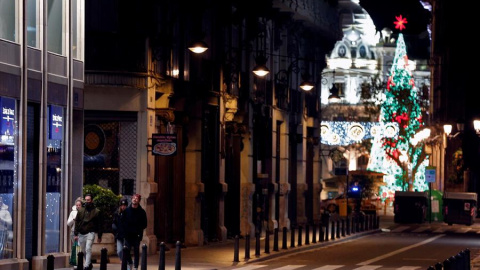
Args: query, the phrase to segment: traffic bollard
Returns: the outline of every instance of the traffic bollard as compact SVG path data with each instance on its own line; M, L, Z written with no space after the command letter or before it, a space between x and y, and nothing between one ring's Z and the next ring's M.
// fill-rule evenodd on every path
M234 260L232 261L236 262L239 262L239 239L238 235L235 236L234 249Z
M435 270L443 270L443 266L442 263L438 262L435 264Z
M325 241L325 237L323 228L323 224L321 223L320 222L319 231L319 236L320 242L324 242Z
M180 270L181 268L181 245L180 241L177 241L176 244L175 262L175 270Z
M290 247L294 248L295 246L295 227L292 226L291 229L291 234Z
M278 238L278 228L275 228L274 231L274 241L273 250L275 251L279 251L278 244L279 239Z
M82 251L77 254L77 269L83 269L84 267L84 261L83 263L84 258L84 254Z
M245 258L246 260L250 259L250 234L247 234L245 238Z
M298 239L297 246L300 246L298 247L302 246L302 233L303 227L301 226L299 226L298 231Z
M159 261L158 270L165 270L165 243L163 242L160 243L159 256ZM126 270L126 263L125 265L125 269L123 269L123 262L122 264L122 270Z
M256 239L255 255L256 257L260 256L260 233L258 232L257 231L255 235Z
M108 261L107 254L107 250L104 246L101 250L100 266L100 270L107 270L107 259Z
M351 234L351 228L350 223L351 219L348 215L346 218L346 234L349 235Z
M305 244L308 245L310 244L310 234L309 229L310 227L308 223L305 226Z
M53 255L48 255L47 258L47 270L54 270L54 261L55 259Z
M148 245L144 244L142 246L142 251L141 266L141 270L147 270L147 246Z
M287 228L285 227L283 227L282 244L282 249L287 249Z
M265 241L264 252L267 254L271 253L270 252L270 234L267 228L265 231Z
M346 236L345 229L345 220L343 217L341 220L341 236L344 237Z
M316 231L317 225L316 226L315 221L312 227L312 243L317 243L317 229Z
M335 238L335 221L332 221L331 224L331 240L334 240Z
M338 219L336 222L336 238L340 238L340 222Z
M129 254L127 253L131 251L126 247L128 246L123 246L123 253L124 255L122 257L121 266L121 270L127 270L128 263L127 256L124 254Z

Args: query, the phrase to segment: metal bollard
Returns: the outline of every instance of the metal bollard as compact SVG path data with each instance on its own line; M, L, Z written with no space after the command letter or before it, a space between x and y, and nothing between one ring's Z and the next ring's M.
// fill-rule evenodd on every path
M376 229L380 228L380 218L378 215L376 218L377 222L376 220Z
M340 238L340 222L341 221L337 220L336 225L336 238Z
M84 254L82 251L77 254L77 269L83 269L84 267L84 261L83 263L84 258Z
M265 231L266 236L265 234L265 241L264 252L268 254L270 253L270 233L267 228Z
M278 228L275 228L274 231L274 239L273 250L275 251L279 251L278 244L279 239L278 238Z
M175 262L175 270L180 270L181 268L181 245L180 241L177 241L176 244Z
M346 235L350 235L351 233L351 228L350 223L351 219L348 215L346 218Z
M332 221L331 224L331 240L335 240L335 221Z
M282 249L287 249L287 228L285 227L283 227L282 244Z
M291 229L291 234L290 247L293 247L291 248L295 247L295 227L292 226Z
M100 270L107 270L107 261L108 259L107 254L107 250L104 246L101 250L100 268Z
M255 252L255 256L258 256L256 257L260 256L260 233L258 232L255 233L256 243Z
M54 270L54 261L55 259L53 255L48 255L47 258L47 270Z
M458 269L465 269L465 267L464 254L462 250L461 252L459 252L456 256L455 254L456 262L455 268Z
M308 223L305 226L305 244L308 245L310 244L310 236L309 227L310 227Z
M330 222L329 220L326 224L325 222L325 241L328 241L329 239L329 228Z
M123 246L123 254L121 264L121 270L127 270L128 263L126 254L127 254L131 251L126 247L128 246Z
M298 247L302 246L302 231L303 227L301 226L299 226L298 231L298 239L297 246L300 246Z
M245 240L245 258L246 260L250 259L250 234L247 234Z
M469 270L471 269L471 255L470 248L469 250L468 248L464 250L465 261L466 269Z
M141 270L147 270L147 245L145 244L142 245L141 263Z
M320 242L324 242L325 240L325 236L323 228L323 224L321 223L320 222L319 229L319 236Z
M234 260L232 261L236 262L239 262L239 237L240 236L236 235L234 241L235 241L234 244Z
M430 266L426 269L429 270L434 270L436 269L432 266Z
M159 256L159 263L158 270L165 270L165 243L163 242L160 243ZM125 265L125 269L123 269L123 259L122 261L122 270L126 270L126 262Z
M443 270L443 266L442 263L438 262L435 264L435 270Z
M314 221L312 229L312 243L317 243L317 229L316 231L317 226Z

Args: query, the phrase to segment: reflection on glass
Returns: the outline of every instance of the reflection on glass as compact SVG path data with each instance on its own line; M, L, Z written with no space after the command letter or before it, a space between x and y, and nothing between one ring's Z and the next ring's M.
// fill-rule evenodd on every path
M28 0L27 3L27 42L28 46L35 47L37 47L37 23L38 15L37 17L38 12L37 11L37 0Z
M62 172L62 154L63 140L61 139L52 139L52 132L60 131L60 137L63 138L63 129L61 128L63 124L63 113L58 111L54 111L50 105L48 108L49 114L47 125L52 128L48 128L47 153L47 172L46 195L46 208L45 217L46 225L45 240L46 244L45 249L46 253L59 252L60 242L60 215ZM60 107L56 107L57 110ZM59 135L54 135L58 137Z
M16 10L15 5L17 1L0 1L0 39L4 39L15 42L16 32L16 18L15 13L16 15Z
M63 0L48 0L48 45L48 51L53 52L59 54L63 54L63 38L64 40L63 31L64 26L63 15Z

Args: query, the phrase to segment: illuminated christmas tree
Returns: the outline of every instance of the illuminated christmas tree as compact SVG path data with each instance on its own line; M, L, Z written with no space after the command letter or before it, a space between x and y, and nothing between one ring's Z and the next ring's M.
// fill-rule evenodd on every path
M415 87L409 66L409 61L407 56L406 47L402 33L399 33L396 45L395 55L390 75L388 79L385 94L385 100L381 106L381 110L380 121L386 123L398 123L398 136L383 136L378 143L382 144L384 154L379 152L379 148L372 147L372 150L376 149L377 153L372 153L372 157L371 167L388 175L385 179L387 183L386 188L389 194L395 190L414 190L422 191L428 189L424 176L425 166L429 164L424 148L424 142L414 139L417 132L424 125L421 108L418 95L418 89ZM395 23L397 29L403 30L407 21L400 15Z

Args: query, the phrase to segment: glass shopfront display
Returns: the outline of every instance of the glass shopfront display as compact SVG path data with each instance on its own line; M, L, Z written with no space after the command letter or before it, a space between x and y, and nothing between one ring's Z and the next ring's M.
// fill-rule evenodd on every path
M47 149L47 159L46 208L46 233L45 237L46 243L45 253L59 252L60 242L60 220L61 214L60 210L61 204L61 190L63 179L62 175L63 167L63 146L64 126L63 119L64 111L63 107L51 105L48 108L48 120L47 124L48 128Z
M8 259L13 257L13 243L14 239L13 228L14 223L13 214L15 205L14 202L14 190L16 181L17 157L17 133L18 129L17 125L16 104L16 100L11 98L0 97L1 112L2 116L1 120L0 129L1 136L0 137L0 259Z

